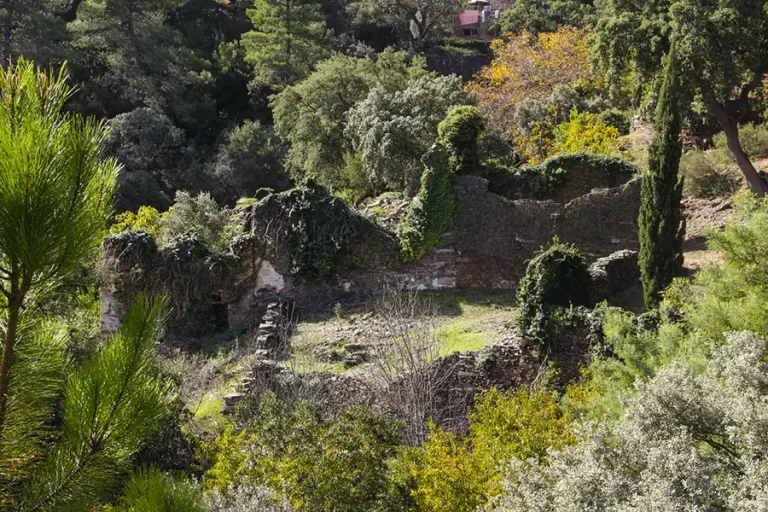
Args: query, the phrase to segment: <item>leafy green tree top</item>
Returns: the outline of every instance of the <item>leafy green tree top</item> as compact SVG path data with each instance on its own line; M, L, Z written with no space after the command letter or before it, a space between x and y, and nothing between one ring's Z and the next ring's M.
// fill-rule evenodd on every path
M330 41L320 4L315 0L254 0L254 7L247 12L253 24L253 29L243 35L242 42L246 50L246 60L253 64L255 71L255 85L280 88L290 85L308 75L313 69L315 64L327 56Z
M299 175L318 174L324 184L332 183L336 180L345 161L345 154L353 152L351 141L344 135L348 113L355 105L366 97L372 88L379 87L386 91L398 91L406 88L409 80L427 74L425 59L417 58L409 62L405 53L386 50L373 59L337 55L320 63L315 71L304 80L280 92L272 101L276 133L291 145L288 151L286 164L289 170Z
M442 29L444 33L452 28L455 20L465 5L462 0L353 0L350 4L349 8L360 21L371 21L392 27L398 31L403 39L409 40L418 46Z
M715 117L725 133L729 147L752 190L764 196L768 187L761 179L739 141L738 124L749 111L749 95L761 85L768 68L768 27L764 1L754 0L700 2L696 0L608 0L599 15L593 46L596 61L615 91L623 88L637 99L653 93L654 79L663 69L663 56L669 51L671 34L676 30L679 35L677 51L682 87L700 95L707 110Z
M492 35L499 36L508 32L518 34L526 30L533 33L548 32L555 32L561 25L582 26L592 21L595 13L594 1L588 0L516 0L509 9L502 11L499 20L493 23L489 31Z

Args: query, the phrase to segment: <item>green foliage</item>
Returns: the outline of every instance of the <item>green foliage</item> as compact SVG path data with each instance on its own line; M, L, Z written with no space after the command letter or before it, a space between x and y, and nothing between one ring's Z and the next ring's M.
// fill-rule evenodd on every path
M681 107L686 109L694 98L714 117L729 139L731 148L739 154L738 164L753 191L763 194L768 189L749 160L739 149L738 124L749 107L753 89L760 86L767 61L764 45L754 43L765 40L768 33L764 3L758 0L745 0L737 2L719 2L705 5L695 0L652 0L644 2L608 0L600 11L592 46L597 68L604 76L614 96L629 104L628 98L652 98L657 91L654 84L662 81L665 54L670 50L672 36L676 37Z
M659 96L654 126L655 133L649 154L649 171L644 177L641 190L641 204L638 224L640 244L639 263L646 307L652 308L658 304L662 292L682 270L683 260L682 246L685 229L685 224L681 211L683 185L678 178L679 166L682 153L681 124L679 101L678 68L674 41L669 55L665 77Z
M402 250L406 258L415 261L421 259L428 250L437 245L441 235L448 227L454 214L455 204L455 197L452 188L452 171L448 156L443 148L436 144L424 156L424 170L421 177L421 186L418 192L411 202L399 228L399 237Z
M308 182L299 187L279 194L271 194L257 204L258 216L265 219L274 219L283 224L288 234L287 244L291 260L291 273L309 279L327 278L345 261L352 263L349 258L354 244L373 244L387 236L373 222L354 212L339 198L329 195L326 190L313 182Z
M718 164L715 157L712 153L699 150L692 150L682 156L680 163L680 172L682 176L684 195L701 198L730 197L737 189L739 185L739 176L724 166Z
M58 73L37 69L29 61L21 60L15 66L0 70L0 153L0 265L5 270L0 281L3 291L24 294L31 291L39 293L65 276L98 247L111 211L117 166L114 161L101 157L106 134L103 124L60 112L70 92L65 68Z
M186 139L184 132L175 125L169 117L151 108L140 108L118 115L110 121L110 130L107 142L107 152L123 165L123 171L120 176L117 203L117 211L135 211L144 204L164 211L170 204L170 195L175 188L187 188L188 182L182 178L182 166L187 156Z
M174 204L161 218L160 245L167 245L180 238L187 237L194 237L198 239L208 248L222 250L224 245L225 228L230 220L230 212L226 209L221 209L209 194L201 193L194 197L186 192L177 192Z
M488 32L496 38L508 32L519 34L525 30L533 33L546 32L555 32L559 26L565 25L579 27L588 25L593 21L596 9L591 1L583 0L517 0L507 9L503 10L499 19L492 24Z
M66 40L66 56L70 58L78 78L82 79L83 91L75 97L75 104L84 112L99 112L102 116L110 117L142 107L147 107L166 114L183 126L195 129L203 122L216 120L215 104L210 96L213 84L208 56L188 40L177 25L181 17L179 10L182 4L177 0L84 0L69 7Z
M295 410L291 411L272 395L267 394L261 399L258 412L248 426L240 432L230 428L207 448L214 466L206 473L204 484L209 489L225 489L233 484L267 485L275 491L279 499L285 498L299 511L325 511L342 510L367 512L376 508L387 487L387 461L394 453L399 440L399 427L364 407L346 409L333 419L324 419L319 408L308 402L297 402Z
M494 389L479 397L469 417L470 428L468 436L462 440L453 434L431 425L429 438L420 448L402 450L395 465L397 472L407 474L412 482L412 495L418 510L425 512L460 512L477 509L500 491L501 475L498 470L499 462L511 459L546 458L548 448L560 449L575 442L575 437L571 432L571 423L563 414L552 395L541 391L531 391L522 387L505 392Z
M553 314L560 308L589 305L591 301L591 291L592 283L584 258L573 245L565 244L555 238L547 248L543 247L529 263L525 275L519 284L517 293L519 308L518 324L524 335L540 340L545 342L554 329Z
M260 188L269 188L280 191L289 187L288 179L282 170L286 147L271 127L263 126L257 121L246 120L233 128L227 133L225 142L219 146L217 153L210 167L210 173L221 185L214 196L230 203L243 196L253 196Z
M763 158L768 157L768 125L752 123L747 123L739 126L739 140L745 152L752 158ZM715 153L720 163L734 163L734 158L727 146L727 142L724 132L719 132L713 138L713 144L715 148Z
M489 180L489 190L497 194L514 199L526 198L535 199L543 199L555 192L562 186L568 183L570 178L586 174L604 173L606 185L612 183L625 181L640 172L636 167L624 159L619 157L584 153L563 153L547 159L539 165L534 167L525 165L516 169L510 169L490 167L486 169L486 176Z
M349 3L349 9L355 16L359 22L373 22L390 27L396 31L402 40L417 46L422 45L425 41L451 32L456 18L462 10L464 6L463 2L456 0L437 0L407 1L403 2L395 0L354 0Z
M117 215L115 219L115 223L110 228L110 234L118 234L127 231L133 231L142 230L155 239L159 239L161 228L161 214L154 208L150 206L141 206L136 213L131 211L127 211Z
M455 174L477 174L480 170L478 146L478 140L484 128L484 120L481 111L473 106L460 106L450 110L443 121L438 125L438 138L451 155L452 165Z
M17 345L25 343L29 296L38 302L79 269L82 262L96 252L104 232L106 220L111 213L117 166L114 161L103 158L102 151L106 135L103 125L92 119L84 120L80 116L64 114L62 110L70 92L64 67L58 73L37 69L31 62L21 59L16 64L0 70L0 202L0 298L3 347L0 368L0 445L25 444L26 431L15 429L13 423L14 407L25 407L18 403L13 379L15 352L27 350ZM43 390L41 399L44 404L48 398Z
M418 189L419 177L422 170L421 158L434 142L438 134L437 127L451 108L468 103L469 99L462 86L461 80L457 76L445 77L424 76L410 81L403 91L390 91L380 88L373 89L364 100L358 103L348 113L345 134L352 142L355 150L360 152L362 164L369 174L371 182L379 189L403 191L412 196Z
M247 11L254 29L242 35L242 43L246 51L246 60L254 66L256 85L280 88L290 85L308 75L316 63L328 55L329 37L320 3L315 0L255 0L252 8Z
M183 476L174 476L163 473L152 467L133 472L125 486L121 500L121 506L117 510L124 510L128 512L205 512L209 509L205 505L201 489L192 481Z
M724 332L749 329L763 336L768 336L768 312L766 308L768 297L768 276L762 263L768 255L768 203L763 199L759 200L747 194L742 194L734 202L736 214L720 232L713 231L709 235L710 248L721 253L723 261L719 266L702 269L697 275L689 296L686 317L703 336L722 341Z
M766 412L766 341L752 333L728 333L726 344L714 348L711 360L701 369L682 363L668 365L647 383L638 383L636 396L628 400L626 413L617 421L605 423L587 432L579 445L559 451L550 452L546 466L533 460L524 462L512 458L506 470L503 494L485 510L513 511L548 510L619 510L623 509L660 510L757 510L765 507L764 479L766 467L761 455L766 449L761 418Z
M603 122L595 115L588 113L580 113L573 109L570 114L570 121L555 126L555 148L561 152L572 152L598 154L615 155L620 153L617 140L620 134L618 129Z
M272 101L276 132L284 140L290 144L285 162L289 171L299 176L313 176L326 186L346 187L354 185L339 175L347 163L348 155L354 153L351 142L344 134L348 112L359 102L365 99L372 88L380 87L389 92L405 90L409 80L427 74L423 58L415 58L409 62L406 53L386 50L374 58L360 58L336 55L320 63L312 74L297 84L287 88L274 97Z
M158 373L156 366L156 346L161 333L165 304L161 301L150 302L146 297L140 297L129 310L122 328L99 352L86 361L69 376L64 386L61 407L61 433L43 460L38 462L28 481L22 488L15 510L87 510L108 498L116 482L130 466L133 457L153 433L162 425L172 398L171 389Z

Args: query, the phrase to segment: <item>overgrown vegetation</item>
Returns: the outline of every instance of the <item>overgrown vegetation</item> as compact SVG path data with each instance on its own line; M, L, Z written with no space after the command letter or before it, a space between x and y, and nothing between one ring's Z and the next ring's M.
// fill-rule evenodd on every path
M591 280L584 258L573 245L565 244L556 239L547 247L542 249L529 263L525 275L518 285L518 300L520 308L518 323L524 335L540 340L546 340L556 333L557 313L563 308L591 305Z

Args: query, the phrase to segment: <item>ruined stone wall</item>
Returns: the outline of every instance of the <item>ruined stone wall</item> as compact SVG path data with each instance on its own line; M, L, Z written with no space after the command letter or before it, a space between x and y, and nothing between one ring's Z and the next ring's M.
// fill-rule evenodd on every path
M337 301L367 297L388 288L419 290L451 290L514 289L536 251L557 236L561 241L574 243L585 254L590 262L619 250L638 248L637 220L640 198L640 180L635 179L617 187L595 190L564 204L552 201L509 200L489 192L487 180L467 175L456 180L458 207L451 230L443 235L439 247L433 248L419 262L404 262L390 236L382 233L380 241L374 234L345 251L344 257L358 264L342 265L338 273L326 279L305 280L293 274L284 231L288 228L271 218L253 220L250 232L238 249L239 269L235 270L234 282L227 282L228 290L216 291L221 279L212 275L210 287L226 305L228 326L257 327L268 304L286 298L294 300L299 310L328 309ZM102 328L111 332L117 328L123 308L117 296L106 286L102 301ZM120 267L108 261L106 265L120 275Z
M541 246L548 244L555 235L562 241L574 243L591 261L620 249L637 249L639 245L637 223L640 198L640 180L636 179L618 187L596 190L564 204L551 201L509 200L487 192L487 182L479 177L464 177L458 185L459 207L455 221L457 232L457 286L464 289L513 288L524 273L527 262Z

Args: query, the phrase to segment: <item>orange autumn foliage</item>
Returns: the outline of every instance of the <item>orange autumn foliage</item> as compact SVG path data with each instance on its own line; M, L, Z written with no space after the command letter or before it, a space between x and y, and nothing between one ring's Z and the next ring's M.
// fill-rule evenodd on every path
M491 64L479 72L467 86L467 90L477 98L478 104L491 126L503 132L513 141L517 138L514 116L518 106L527 99L546 100L558 85L569 85L581 88L590 85L591 79L587 40L588 30L571 27L560 27L557 32L536 34L525 32L519 35L507 34L501 39L494 40L491 46L495 56Z

